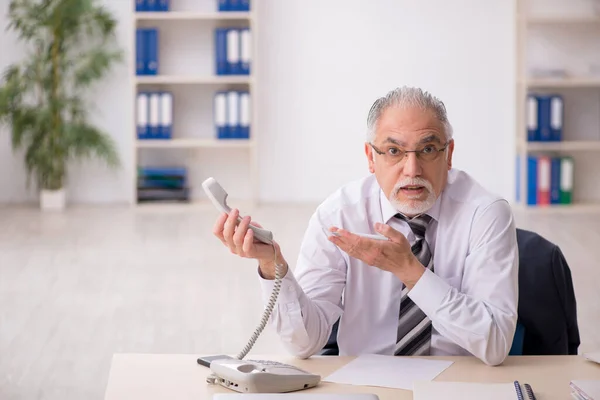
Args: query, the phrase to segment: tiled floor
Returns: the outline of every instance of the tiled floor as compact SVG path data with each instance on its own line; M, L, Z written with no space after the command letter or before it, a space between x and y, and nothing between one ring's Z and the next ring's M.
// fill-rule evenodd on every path
M135 210L126 208L74 208L63 214L42 214L35 209L17 208L0 208L0 399L102 399L113 354L119 352L215 354L236 353L243 347L259 321L262 305L254 262L232 256L210 232L217 213L210 207L154 206ZM582 345L579 351L600 350L600 214L575 214L553 215L516 213L519 227L535 230L561 246L572 269L578 301ZM288 261L294 261L307 221L315 207L308 206L275 206L251 210L253 217L275 233ZM284 352L275 335L267 328L252 351L256 354Z

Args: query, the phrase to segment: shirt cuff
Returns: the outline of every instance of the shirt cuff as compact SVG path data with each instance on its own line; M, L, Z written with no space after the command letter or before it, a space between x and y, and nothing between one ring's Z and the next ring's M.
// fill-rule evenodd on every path
M289 267L288 268L286 275L282 278L280 290L278 297L278 302L281 304L293 301L299 301L299 295L302 291L300 286ZM258 270L259 281L262 289L263 300L266 305L270 300L271 294L275 284L275 279L267 279L263 278L259 267Z
M425 272L417 282L413 288L408 293L408 295L419 308L432 320L438 310L441 306L445 297L452 288L448 283L429 269L426 269Z

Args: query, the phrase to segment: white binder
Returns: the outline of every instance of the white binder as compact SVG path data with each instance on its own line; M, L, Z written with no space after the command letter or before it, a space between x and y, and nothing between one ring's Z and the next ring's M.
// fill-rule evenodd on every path
M137 137L139 140L148 139L149 135L149 128L148 124L149 120L148 116L149 110L149 101L147 93L141 92L143 93L138 93L137 98L136 104L137 110Z
M159 123L160 129L159 138L164 139L171 139L172 135L173 111L173 98L172 93L168 92L162 92L160 98L160 118Z
M227 94L227 138L239 138L239 128L240 114L239 93L236 91L229 91Z
M241 73L246 75L250 74L252 54L251 37L251 33L250 29L244 29L240 31L240 55L241 69Z
M227 98L226 93L221 91L216 93L214 97L214 122L216 131L216 135L218 139L223 139L227 138Z
M227 62L229 74L237 75L241 73L240 54L240 31L237 29L229 29L227 32L226 47L227 45Z

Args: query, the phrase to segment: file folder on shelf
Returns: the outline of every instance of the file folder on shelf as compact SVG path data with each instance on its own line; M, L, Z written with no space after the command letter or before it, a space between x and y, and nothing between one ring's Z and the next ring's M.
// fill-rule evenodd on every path
M238 138L243 139L249 139L250 134L251 116L250 100L250 96L249 92L240 92L239 106L239 110L240 114L239 123Z
M562 141L563 121L564 117L563 104L563 100L562 96L558 95L553 95L550 100L550 141Z
M560 196L560 204L572 204L572 198L574 175L574 163L572 157L562 157L561 162Z
M563 97L558 94L537 94L531 93L527 95L526 106L527 141L561 141L563 136L564 110Z
M138 28L136 31L136 75L157 75L159 72L159 33L157 28Z
M528 141L538 141L539 139L538 109L538 100L536 96L532 95L528 95L527 100L527 109L526 113L527 123L527 137Z
M218 11L250 11L250 0L217 0L217 5Z
M137 138L141 140L149 138L149 130L148 132L149 124L149 98L148 93L142 92L137 95L136 113L137 115Z
M215 73L218 75L249 75L251 71L252 57L252 34L250 28L216 28L214 31L214 45Z
M251 66L251 53L252 49L251 44L251 34L250 29L241 29L240 32L240 73L244 75L249 75Z
M561 164L561 159L557 157L553 157L551 160L551 168L550 176L551 174L550 189L550 204L560 204L560 186L561 172L560 168Z
M160 119L160 93L151 93L149 96L149 132L148 139L156 139L160 138L160 127L159 123Z
M531 156L528 157L527 172L527 205L537 205L538 201L537 196L538 172L538 162L537 157Z
M227 139L227 100L225 92L217 92L214 97L214 123L216 130L216 135L218 139Z
M237 29L227 29L226 34L226 53L228 70L228 74L233 75L238 75L242 73L240 58L240 31Z
M238 92L234 91L228 91L227 94L227 112L226 137L232 139L239 138L239 132L240 110L240 97Z
M227 28L217 28L215 31L215 63L216 61L215 69L217 75L228 75L227 58Z
M173 95L169 92L161 92L160 95L160 116L159 125L160 129L159 138L162 139L171 139L172 135L173 109Z

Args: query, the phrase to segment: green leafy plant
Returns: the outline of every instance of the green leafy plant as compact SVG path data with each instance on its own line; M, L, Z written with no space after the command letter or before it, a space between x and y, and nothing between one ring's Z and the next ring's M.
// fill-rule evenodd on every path
M120 164L115 145L109 136L88 122L85 96L91 86L106 75L113 63L122 60L122 52L117 47L115 36L116 21L107 10L96 4L96 0L11 0L8 15L10 22L7 29L16 32L20 43L27 44L28 52L22 61L9 66L4 73L0 89L0 122L11 127L13 150L23 149L28 179L35 178L40 189L56 190L64 187L68 161L78 158L98 157L114 168Z

